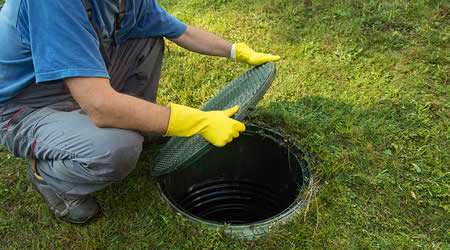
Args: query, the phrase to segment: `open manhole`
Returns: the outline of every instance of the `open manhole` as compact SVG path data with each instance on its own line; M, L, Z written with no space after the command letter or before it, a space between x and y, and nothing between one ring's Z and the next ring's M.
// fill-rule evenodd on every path
M225 232L234 234L241 238L250 239L268 232L271 225L283 222L300 211L304 204L304 200L300 199L303 190L310 186L310 182L307 159L300 147L287 143L282 135L274 131L248 124L246 132L223 148L215 148L211 150L196 161L178 171L162 177L160 183L160 188L162 195L176 211L183 215L193 222L203 223L212 228L225 228Z
M198 135L186 138L171 138L161 150L160 154L154 159L151 170L152 176L161 176L160 187L162 197L178 212L193 222L202 223L211 228L224 228L225 233L231 233L241 238L252 239L267 232L272 225L286 221L303 207L302 192L311 185L308 169L309 163L305 153L299 146L287 141L283 135L276 131L254 125L246 125L246 131L223 148L216 148ZM206 111L227 109L239 104L240 110L234 115L234 119L242 121L264 95L275 77L275 64L268 63L252 68L231 82L199 109Z

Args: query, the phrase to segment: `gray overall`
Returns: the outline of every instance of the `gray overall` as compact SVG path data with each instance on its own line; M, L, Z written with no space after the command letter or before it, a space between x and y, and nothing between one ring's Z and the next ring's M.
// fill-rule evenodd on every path
M136 131L113 128L100 128L95 126L87 115L82 112L78 104L71 95L63 80L45 84L32 84L19 95L13 99L0 105L0 144L10 152L19 157L37 159L37 170L47 183L53 187L58 194L68 198L75 198L81 195L87 195L123 178L134 169L142 150L143 136ZM157 92L164 51L164 40L160 37L128 40L116 46L105 46L105 41L99 34L97 28L90 18L100 40L100 50L109 72L112 87L117 91L144 99L152 102L156 101Z

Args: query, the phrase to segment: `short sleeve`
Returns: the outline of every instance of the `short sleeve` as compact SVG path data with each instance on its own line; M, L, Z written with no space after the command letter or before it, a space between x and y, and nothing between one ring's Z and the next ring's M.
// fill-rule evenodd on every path
M150 37L163 36L169 38L177 38L183 34L186 31L187 25L182 22L175 17L170 14L166 11L154 0L147 0L148 7L147 5L144 11L137 5L127 10L128 11L135 12L128 16L134 16L137 18L134 20L124 20L130 22L135 22L134 27L130 34L127 36L132 37ZM127 23L127 24L121 26L133 26L133 23Z
M99 43L96 34L89 21L81 0L27 0L26 10L28 17L28 21L29 41L31 48L37 83L78 76L89 77L109 77L106 67L99 50Z

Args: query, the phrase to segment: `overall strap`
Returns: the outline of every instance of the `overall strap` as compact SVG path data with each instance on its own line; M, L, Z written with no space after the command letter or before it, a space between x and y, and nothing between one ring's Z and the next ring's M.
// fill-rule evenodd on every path
M118 0L120 1L119 6L119 11L115 16L115 30L114 30L112 35L114 40L115 46L119 45L118 44L116 36L117 33L120 28L121 23L125 14L124 0Z
M124 0L118 0L120 1L119 6L119 11L115 16L115 29L114 33L116 33L120 28L120 26L125 14L125 9ZM86 11L90 21L91 19L92 21L92 10L89 6L88 0L83 0L83 3Z
M124 0L120 0L119 8L119 12L115 16L115 28L112 35L112 39L104 39L101 34L92 16L92 8L90 8L88 0L83 0L84 7L90 22L96 33L98 37L99 41L99 49L107 67L109 68L111 61L108 53L105 46L112 46L110 45L117 46L118 44L116 34L120 28L120 25L123 19L125 13Z
M116 23L115 28L116 26L116 33L120 28L120 26L125 14L125 11L124 0L120 0L119 8L119 12L120 13L116 14L116 18L115 23Z

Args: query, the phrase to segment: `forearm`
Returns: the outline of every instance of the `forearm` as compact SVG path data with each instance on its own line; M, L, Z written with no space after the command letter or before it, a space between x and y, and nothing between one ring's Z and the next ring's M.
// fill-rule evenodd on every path
M164 134L167 130L170 114L170 108L156 104L137 98L123 94L118 93L115 97L107 100L100 108L95 119L95 124L100 127L111 127L136 130L147 132L155 132Z
M228 143L234 138L238 137L240 132L245 131L245 125L231 118L230 117L238 111L239 106L223 111L212 111L206 112L180 105L173 104L170 108L155 104L130 96L119 93L112 88L108 79L104 78L80 77L75 77L64 79L72 94L83 110L87 113L94 124L99 127L108 127L135 130L146 132L157 132L169 136L180 136L184 137L199 134L214 145L219 146L223 146Z
M188 50L202 54L207 55L214 56L229 57L232 45L232 43L214 34L193 26L188 25L186 31L177 39L169 39L174 42L178 45Z
M109 80L104 78L83 78L78 77L65 79L74 97L79 103L81 107L89 116L95 125L99 127L108 127L128 129L150 132L165 133L168 126L170 115L170 108L152 103L144 100L123 94L117 92L110 87Z

